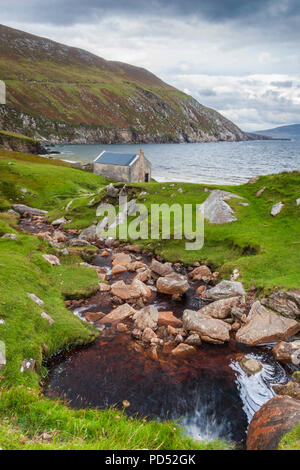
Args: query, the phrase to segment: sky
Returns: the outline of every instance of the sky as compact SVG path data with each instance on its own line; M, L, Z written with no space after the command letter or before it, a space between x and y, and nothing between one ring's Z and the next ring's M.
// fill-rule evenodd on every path
M252 131L300 122L300 0L103 0L0 0L1 23L69 45L82 48L109 60L118 60L147 68L168 83L190 94L201 103L217 110L245 130Z

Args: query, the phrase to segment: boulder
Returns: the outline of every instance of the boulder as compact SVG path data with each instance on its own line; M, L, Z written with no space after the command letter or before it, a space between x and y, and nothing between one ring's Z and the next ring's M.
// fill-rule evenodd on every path
M142 334L142 341L146 343L151 343L152 340L156 338L157 338L157 336L153 330L151 328L147 327L148 328L145 328Z
M183 326L182 325L182 321L176 317L174 316L173 312L168 312L170 311L164 312L160 311L159 313L158 311L158 326L167 326L169 325L175 328Z
M287 363L291 363L295 365L300 365L300 340L295 340L297 341L287 342L282 341L275 346L272 350L273 355L275 359L276 360L280 362Z
M255 414L249 426L247 437L247 450L277 450L280 441L283 436L297 426L300 420L300 401L291 398L286 396L276 396L263 405Z
M85 314L84 315L86 320L92 323L95 323L99 321L106 316L105 315L105 314L101 312L85 312Z
M271 210L271 214L273 217L278 215L281 211L284 206L285 205L281 202L278 203L274 205L273 206Z
M146 268L147 269L140 268L137 272L136 276L135 276L134 280L137 279L143 282L149 281L149 280L151 276L151 272L150 270Z
M262 344L275 342L288 339L299 331L300 331L300 323L294 320L285 318L279 315L278 315L262 306L258 300L253 305L246 320L246 324L239 329L236 335L236 340L241 343L251 346Z
M127 271L127 268L125 266L117 264L118 265L114 265L112 269L112 275L114 275L122 273Z
M106 192L109 197L118 197L119 193L119 189L115 187L111 182L106 188Z
M204 216L210 223L219 224L229 223L238 220L234 215L234 210L224 201L233 198L242 199L241 197L229 192L224 191L220 190L212 190L210 194L206 200L202 205L202 209Z
M131 289L133 289L137 291L145 302L149 301L149 300L152 296L152 290L140 280L136 278L134 278L131 285Z
M105 324L109 323L113 325L115 325L136 314L136 310L135 310L128 304L123 304L112 311L108 314L103 317L99 322L101 324Z
M54 255L50 255L44 254L42 255L45 260L53 266L60 266L61 264L59 258Z
M256 360L252 358L242 357L239 360L241 367L246 373L249 376L253 375L261 371L262 369L262 365Z
M186 344L193 346L200 346L202 343L200 336L197 334L191 334L186 338L185 343Z
M163 277L174 272L173 270L172 263L160 263L160 262L156 260L152 260L150 267L151 271L152 271L162 277Z
M189 284L186 277L177 273L172 273L158 279L156 285L158 292L173 295L177 295L177 294L181 295L185 293L189 288Z
M100 282L99 285L99 291L102 292L109 292L111 290L111 286L110 285L103 282Z
M134 324L134 328L142 331L146 329L146 328L150 328L154 331L157 327L158 321L158 311L156 307L152 305L150 305L135 313L133 317Z
M27 212L32 215L44 216L48 214L48 211L41 210L36 208L32 208L28 206L21 204L15 204L12 206L14 210L22 215Z
M5 344L4 342L0 340L0 371L6 364L6 349Z
M231 311L233 307L237 307L240 303L240 297L233 297L226 299L222 299L211 303L202 308L200 311L203 314L208 315L213 318L220 319L224 319L229 317L231 313Z
M203 265L198 267L197 267L191 272L189 276L195 281L199 281L204 280L204 281L209 280L212 278L212 273L210 269L205 265Z
M121 280L122 281L118 281L111 285L111 290L112 294L118 297L123 300L126 300L133 299L141 297L141 293L138 289L126 284Z
M90 245L90 243L86 240L77 238L73 238L68 241L68 245L74 247L80 247Z
M79 240L90 240L95 241L97 238L97 226L95 225L91 225L80 233L79 238Z
M131 262L131 256L125 253L119 252L121 253L117 253L113 256L113 260L112 264L113 266L118 265L126 266L130 264Z
M4 239L8 239L17 240L18 238L19 237L15 234L11 233L7 233L5 234L0 238Z
M285 291L277 291L272 293L268 299L263 299L262 302L264 305L276 311L289 318L295 319L300 318L300 290L296 289L295 290Z
M286 384L277 384L273 386L273 389L277 395L288 396L295 399L296 400L300 400L300 383L291 380Z
M172 348L172 355L178 357L187 356L195 353L196 351L195 347L188 344L182 343L178 344L173 350Z
M200 339L204 341L219 344L229 340L230 338L229 333L231 329L231 326L221 320L212 318L207 315L203 314L199 311L185 310L183 314L183 326L186 331L199 333Z
M223 280L214 287L206 291L206 298L208 299L215 300L219 300L237 296L242 296L246 295L246 293L244 289L242 284L239 282L224 280Z

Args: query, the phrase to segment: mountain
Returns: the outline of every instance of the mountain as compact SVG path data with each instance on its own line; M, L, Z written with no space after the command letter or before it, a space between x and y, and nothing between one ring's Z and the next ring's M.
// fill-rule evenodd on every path
M250 140L262 137L242 132L238 127L217 112L200 104L193 98L167 84L145 69L119 62L105 60L81 49L71 47L4 26L0 24L0 77L6 83L7 95L7 104L0 106L0 128L38 138L43 138L52 143L118 143L141 142L186 142L231 141Z
M282 126L274 128L261 131L257 131L257 134L259 134L267 136L274 138L283 139L295 139L300 140L300 124L296 124L292 125Z

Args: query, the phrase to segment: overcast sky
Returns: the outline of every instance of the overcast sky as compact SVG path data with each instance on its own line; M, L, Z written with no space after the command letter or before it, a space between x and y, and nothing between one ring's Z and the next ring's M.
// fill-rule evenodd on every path
M70 45L83 48L109 60L117 60L145 67L167 82L194 96L202 104L215 108L245 130L255 130L300 122L300 0L102 0L0 0L1 23Z

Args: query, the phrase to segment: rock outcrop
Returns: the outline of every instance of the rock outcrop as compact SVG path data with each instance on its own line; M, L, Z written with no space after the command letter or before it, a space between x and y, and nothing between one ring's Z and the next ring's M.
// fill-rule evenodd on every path
M263 405L255 414L249 426L247 437L247 450L277 450L281 438L288 432L297 426L300 420L300 401L291 398L286 396L276 396Z
M242 199L241 197L229 192L224 191L220 190L213 190L210 194L206 200L202 205L202 209L204 216L210 223L217 224L223 224L232 222L237 220L234 214L233 210L225 201L233 198Z

